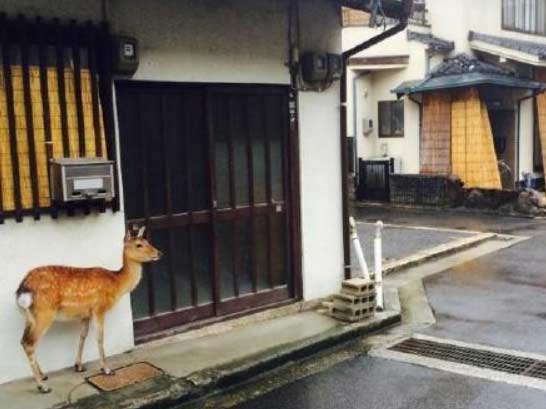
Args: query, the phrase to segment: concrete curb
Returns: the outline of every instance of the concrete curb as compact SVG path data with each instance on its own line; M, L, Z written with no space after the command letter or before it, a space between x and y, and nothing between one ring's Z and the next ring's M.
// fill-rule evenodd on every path
M386 275L408 268L416 266L431 260L455 253L469 248L475 246L498 236L494 233L481 233L474 236L464 238L453 241L449 243L439 245L430 249L416 253L408 257L385 264L383 270L383 274Z
M277 347L256 356L250 356L242 360L226 365L197 372L183 378L176 378L166 375L154 379L140 384L124 388L118 391L91 396L72 403L58 405L51 409L90 409L94 408L109 409L160 409L167 408L201 398L222 388L231 386L249 379L264 372L278 367L291 361L302 359L320 351L361 336L367 335L390 326L397 324L401 321L400 311L388 311L376 314L375 319L353 324L340 326L325 333L302 341Z

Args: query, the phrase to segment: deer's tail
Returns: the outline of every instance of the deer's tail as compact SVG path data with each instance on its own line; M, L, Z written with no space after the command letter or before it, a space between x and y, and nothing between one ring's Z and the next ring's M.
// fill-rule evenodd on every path
M23 282L19 287L16 292L16 301L18 306L23 310L28 321L31 325L34 324L34 318L30 310L31 307L34 301L34 297L32 292L29 288L25 286Z

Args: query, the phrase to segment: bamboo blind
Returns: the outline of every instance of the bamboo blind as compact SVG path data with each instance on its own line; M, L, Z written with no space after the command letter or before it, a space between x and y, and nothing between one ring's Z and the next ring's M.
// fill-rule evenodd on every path
M422 134L420 146L420 173L425 174L449 174L451 170L451 97L448 91L425 93L423 96L423 101Z
M22 66L15 65L10 69L13 87L13 100L16 123L17 155L19 163L19 181L22 209L32 209L32 191L26 117L24 98ZM47 207L51 205L49 190L48 167L44 126L44 117L39 68L38 66L29 66L31 104L37 168L39 207ZM4 75L0 70L0 183L2 191L3 211L15 210L14 186L8 124L6 91ZM47 76L51 131L52 153L54 158L63 157L61 111L56 68L47 67ZM72 68L64 68L64 77L69 143L69 157L78 157L80 148L78 132L76 106L76 96L74 82L74 72ZM81 94L83 107L85 150L86 156L94 157L96 151L91 92L91 75L89 69L81 69ZM107 152L103 120L100 114L100 139L103 153Z
M494 145L492 131L490 125L486 105L480 100L477 88L473 88L453 93L451 109L451 159L452 173L459 176L467 187L501 189L501 182Z

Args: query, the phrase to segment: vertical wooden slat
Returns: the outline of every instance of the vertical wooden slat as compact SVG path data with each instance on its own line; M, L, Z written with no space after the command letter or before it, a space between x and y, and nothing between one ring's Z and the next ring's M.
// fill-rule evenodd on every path
M84 157L86 154L85 128L84 124L82 96L81 77L81 54L80 46L81 42L80 35L80 31L75 20L71 20L70 25L70 32L71 48L74 70L74 87L76 107L76 112L79 147L79 153L80 157Z
M36 158L36 151L31 94L29 64L29 59L30 47L28 39L28 32L29 28L26 20L23 15L19 15L17 19L17 28L21 42L20 45L21 54L22 74L24 106L29 159L30 181L32 199L33 215L35 220L40 219L40 212L37 169L38 165Z
M56 58L57 84L61 121L61 129L63 148L63 153L64 157L70 157L69 141L68 122L66 100L64 65L64 31L61 26L58 19L54 19L53 23L55 27L56 37Z
M234 99L228 96L227 98L228 126L227 132L228 148L229 177L230 197L230 205L233 211L237 206L235 171L235 163L234 140L233 142L234 134L234 126L233 121L236 116L231 112L234 108ZM238 229L236 221L232 220L232 265L233 289L236 296L239 296L239 284L237 267L238 251L237 241Z
M147 225L150 217L150 205L149 182L149 176L147 155L148 149L147 137L142 130L143 128L141 121L144 112L142 108L142 99L140 95L134 96L137 100L137 116L135 120L138 124L137 129L139 130L138 135L140 142L141 150L141 177L143 181L142 186L143 190L144 216L145 222ZM154 287L153 275L147 272L146 277L148 286L148 303L150 315L154 315L156 310L155 306ZM149 229L147 229L147 235L151 233Z
M240 230L239 225L235 218L232 222L232 239L233 261L232 266L233 264L233 269L232 273L233 277L233 289L235 297L238 297L240 293L239 284L238 260L240 259L240 253L239 242L238 238L240 234Z
M215 151L214 130L213 93L211 89L206 89L206 98L204 102L205 106L206 123L209 161L208 159L210 207L210 231L211 253L211 272L213 284L212 292L213 298L214 313L217 317L219 313L220 295L220 282L218 260L218 254L216 240L217 208L216 183L215 172Z
M46 165L47 169L48 181L50 180L50 162L53 156L50 103L49 98L49 87L47 71L47 43L48 31L40 16L36 18L37 29L37 38L39 69L40 86L44 128L46 157L47 159Z
M191 101L188 101L188 96L184 95L182 104L184 119L184 145L186 180L186 190L185 194L186 200L187 210L189 217L189 223L187 228L188 248L188 255L190 262L191 296L192 306L198 306L198 294L196 268L193 254L194 250L193 236L192 232L193 228L193 213L192 196L193 190L191 145L193 136L191 133L190 122L196 118L192 118L190 107Z
M271 161L271 142L270 131L271 127L267 120L268 116L268 112L266 104L266 95L262 95L261 100L261 108L260 112L262 117L260 122L262 125L262 137L264 142L265 154L266 184L266 200L270 208L270 212L268 212L267 221L267 247L268 251L267 255L268 277L269 285L272 289L274 285L273 280L273 262L272 255L273 251L272 226L275 209L275 204L273 203L272 192Z
M252 138L250 132L250 114L249 97L245 95L242 110L245 114L242 118L245 118L245 137L246 143L247 165L248 186L249 204L251 208L251 217L250 221L251 229L252 255L253 258L252 271L253 291L257 293L258 273L256 251L256 247L257 239L255 231L256 222L254 188L254 173L252 145Z
M3 59L2 63L6 97L9 135L13 183L15 212L16 222L22 222L22 206L20 184L19 161L17 150L16 124L14 108L14 100L12 79L10 55L10 44L8 36L8 30L9 24L4 13L0 14L0 31L2 50L2 55Z
M285 202L289 203L286 221L286 225L290 232L290 240L287 240L287 247L290 251L286 253L287 255L287 265L290 265L293 276L292 285L294 295L300 299L303 295L302 268L301 218L300 215L300 186L299 177L300 173L299 160L299 136L298 113L298 95L296 87L292 87L288 92L288 96L284 96L282 100L282 104L285 108L283 115L284 120L283 127L283 173L285 198Z
M103 118L106 140L108 159L117 161L116 149L113 99L112 62L111 49L112 41L109 30L109 25L105 22L101 24L100 36L99 71L100 80L99 83L100 100L102 104L103 112ZM119 210L119 187L118 168L114 165L114 182L116 194L112 203L112 209L114 212Z
M102 134L100 117L98 91L97 74L98 76L97 67L96 38L97 34L95 28L91 22L86 22L86 39L91 88L92 113L93 117L93 124L95 143L95 151L97 157L102 157L103 153L102 150Z
M165 95L160 97L159 109L161 121L159 127L158 133L161 137L161 141L163 146L163 158L165 189L165 203L166 213L169 219L168 233L169 247L169 276L171 291L171 307L173 311L176 310L178 302L177 298L174 259L174 255L176 251L172 219L173 212L172 209L172 194L171 171L171 166L169 144L165 129L165 125L172 117L167 110L169 108L169 104L165 102Z

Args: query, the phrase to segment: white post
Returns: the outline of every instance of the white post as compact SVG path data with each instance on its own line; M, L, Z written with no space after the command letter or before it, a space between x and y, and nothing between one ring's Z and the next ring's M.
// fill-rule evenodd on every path
M382 255L382 233L383 225L382 221L377 221L376 225L376 229L374 241L374 272L376 285L377 297L377 310L384 310L383 292Z
M370 278L368 267L365 259L359 239L357 232L356 224L354 218L350 216L349 220L350 228L350 235L354 250L357 261L363 278L369 280Z

